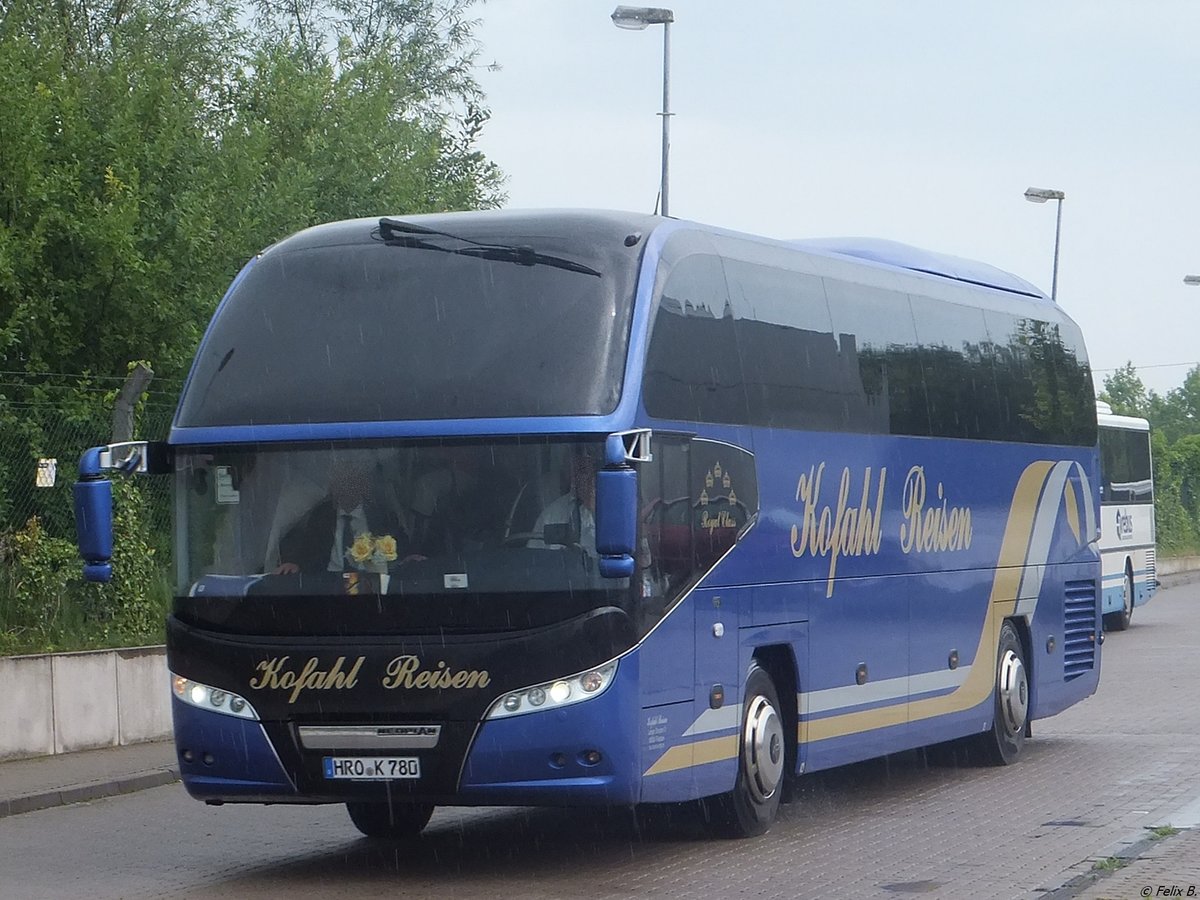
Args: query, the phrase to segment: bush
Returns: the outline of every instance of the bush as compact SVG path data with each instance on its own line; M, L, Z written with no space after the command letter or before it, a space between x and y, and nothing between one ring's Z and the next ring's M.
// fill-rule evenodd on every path
M67 540L51 536L45 531L39 518L34 516L23 527L0 538L0 563L4 564L0 581L0 652L7 653L52 651L79 648L88 622L99 605L99 589L83 582L76 548Z
M81 561L72 542L48 534L37 516L29 519L25 526L0 537L0 654L55 652L162 643L163 623L170 602L170 587L158 544L166 538L147 524L147 505L137 484L122 478L114 482L114 581L104 586L83 581Z
M169 573L164 562L169 558L169 531L153 527L154 512L141 485L136 480L118 477L113 481L114 503L114 554L113 559L114 581L102 589L108 597L116 637L124 644L161 643L164 639L164 622L171 596Z

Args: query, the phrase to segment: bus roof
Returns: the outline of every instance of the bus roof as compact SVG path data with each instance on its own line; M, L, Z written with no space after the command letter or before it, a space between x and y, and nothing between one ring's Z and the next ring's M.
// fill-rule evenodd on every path
M1113 414L1110 406L1106 401L1096 401L1098 427L1142 431L1150 431L1150 423L1144 418Z
M788 243L806 251L864 260L910 271L942 277L1048 301L1046 295L1032 284L1012 274L985 263L926 250L891 240L857 237L794 240Z
M990 288L1051 303L1045 294L1030 282L986 263L927 250L892 240L860 237L832 237L777 242L811 253L837 256ZM645 234L668 220L656 215L597 209L541 209L537 210L492 210L406 215L402 219L430 227L451 229L466 225L494 227L502 230L515 224L538 220L553 233L584 223L606 223L608 227L628 228L631 233ZM302 231L280 242L292 245L338 243L352 234L356 239L363 223L376 224L378 217L321 224ZM738 233L704 223L676 220L682 225L731 234ZM746 233L744 237L762 237Z

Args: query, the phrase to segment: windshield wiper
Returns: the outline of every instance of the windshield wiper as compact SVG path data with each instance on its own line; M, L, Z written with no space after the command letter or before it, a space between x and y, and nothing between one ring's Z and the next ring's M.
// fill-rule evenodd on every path
M528 267L542 265L597 277L602 277L600 272L579 262L564 258L537 252L533 247L526 245L487 244L446 232L411 223L385 217L379 220L379 231L381 239L388 245L430 250L494 261L509 262ZM467 245L460 247L448 247L424 239L420 236L433 236L447 238Z

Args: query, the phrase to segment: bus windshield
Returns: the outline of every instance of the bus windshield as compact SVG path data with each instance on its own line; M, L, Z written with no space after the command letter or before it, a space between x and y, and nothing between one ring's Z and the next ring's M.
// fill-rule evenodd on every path
M307 599L310 613L326 610L343 627L348 594L363 594L391 602L390 626L526 628L602 607L623 606L630 579L604 579L598 572L593 507L598 444L528 441L448 445L300 447L266 446L177 451L175 465L177 580L178 603L203 619L204 602L221 597L226 613L243 598ZM258 609L273 621L240 623L252 629L288 627L276 605Z
M203 344L175 423L182 427L327 422L362 422L565 415L610 414L620 397L631 311L634 250L627 249L616 235L577 229L568 236L466 228L464 233L514 246L513 253L466 254L481 245L435 234L415 243L382 240L377 224L362 220L318 235L298 236L266 252L233 287Z

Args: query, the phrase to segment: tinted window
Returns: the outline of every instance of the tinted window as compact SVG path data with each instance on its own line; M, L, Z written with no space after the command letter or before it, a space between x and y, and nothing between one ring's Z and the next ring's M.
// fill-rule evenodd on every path
M920 350L919 358L928 406L931 433L939 436L984 439L1003 439L994 426L998 399L993 366L993 356L982 309L915 296L910 297Z
M1105 503L1153 502L1149 432L1122 429L1102 428L1099 433L1099 443L1101 455L1101 500Z
M180 410L180 426L596 414L611 412L619 399L628 335L636 251L624 248L616 235L583 235L572 238L508 235L507 243L533 244L539 252L568 258L600 272L599 276L541 264L531 266L380 243L365 224L359 243L282 245L266 253L226 300L205 341Z
M754 459L750 453L724 443L662 436L655 445L654 460L639 467L639 483L646 553L641 565L652 575L647 583L654 586L646 595L661 593L667 601L692 584L694 579L711 568L730 549L758 511L758 496Z
M858 372L867 400L878 413L871 421L882 433L925 435L930 434L930 421L921 362L909 299L904 293L827 278L825 284L835 331L844 356L857 360Z
M695 254L684 258L671 269L664 285L653 327L647 359L644 384L645 406L650 414L659 418L695 421L742 423L747 421L746 398L734 328L734 321L720 259L713 255Z
M698 568L703 572L715 564L731 547L758 510L757 484L753 456L730 445L696 439L691 446L691 524Z
M732 259L725 264L735 311L738 343L742 354L750 416L753 423L774 427L807 428L816 430L877 431L881 407L866 396L852 342L835 340L822 280L814 275Z
M515 629L562 620L590 609L629 605L630 580L602 578L595 563L594 492L594 470L580 461L598 458L598 443L524 440L518 441L352 445L251 445L228 448L180 450L175 457L176 608L193 621L256 633L292 634L323 630L344 634L393 633L411 629ZM347 594L378 594L380 601L348 607Z
M990 337L994 344L996 388L999 399L996 421L996 439L1040 443L1053 443L1089 446L1096 443L1096 423L1092 377L1078 329L1073 323L1045 321L986 311L985 316Z
M699 251L671 270L655 327L646 374L646 407L653 415L684 420L716 421L802 429L1092 446L1095 442L1095 416L1091 375L1077 327L1047 305L1045 321L986 307L984 303L1029 308L983 288L974 293L975 305L817 274L819 262L784 247L720 237L713 240L721 257ZM930 290L943 295L956 289L948 282ZM733 336L726 311L732 306ZM714 347L729 348L715 356Z

